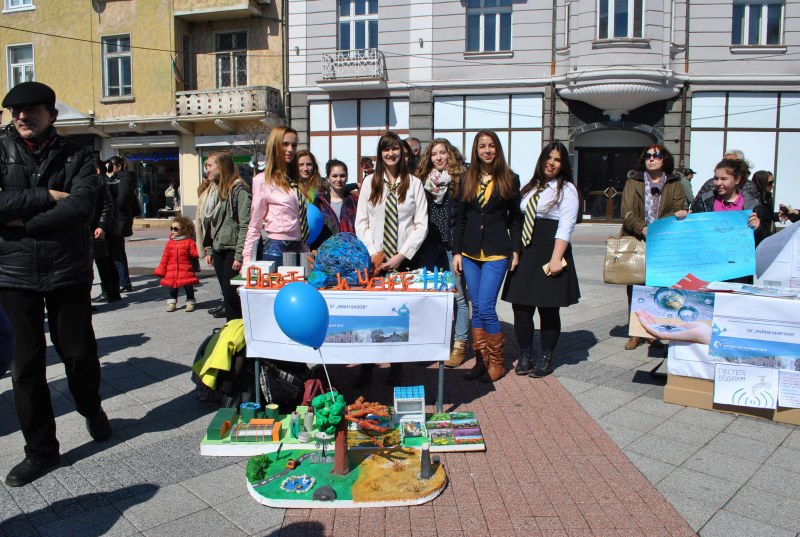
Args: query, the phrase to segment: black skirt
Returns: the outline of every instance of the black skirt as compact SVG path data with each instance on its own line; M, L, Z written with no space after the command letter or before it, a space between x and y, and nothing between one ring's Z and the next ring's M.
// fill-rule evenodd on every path
M550 277L545 275L542 266L550 262L555 242L555 236L559 221L547 219L536 219L531 243L523 249L518 267L507 275L501 297L505 301L517 304L540 307L565 307L577 303L580 297L578 281L570 244L564 255L567 265L558 276Z

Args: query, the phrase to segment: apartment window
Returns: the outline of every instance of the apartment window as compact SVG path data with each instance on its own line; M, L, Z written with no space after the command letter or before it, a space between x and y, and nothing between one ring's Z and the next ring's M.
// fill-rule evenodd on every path
M103 61L103 86L104 97L115 97L130 96L132 92L131 71L131 58L130 35L104 37L102 41Z
M733 6L732 29L732 45L780 45L782 40L782 27L784 2L759 2L735 1Z
M467 52L475 52L511 51L512 0L467 0Z
M5 10L28 9L33 8L33 0L5 0L4 4Z
M378 0L338 0L339 26L339 50L360 50L378 48Z
M598 39L639 38L643 37L643 6L644 0L599 0L598 11Z
M8 71L9 89L23 82L34 81L34 65L33 44L26 45L17 45L8 47Z
M248 38L246 30L234 32L221 33L215 34L216 74L216 84L218 88L247 86L248 82L247 56Z

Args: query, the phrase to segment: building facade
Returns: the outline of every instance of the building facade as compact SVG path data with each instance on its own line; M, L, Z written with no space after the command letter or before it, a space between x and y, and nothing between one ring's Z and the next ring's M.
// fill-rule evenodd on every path
M754 168L776 172L778 201L800 204L800 184L791 175L789 160L799 126L800 66L794 59L800 51L800 1L796 0L441 0L289 0L289 84L292 124L321 162L335 156L356 170L359 156L375 156L377 138L386 128L427 141L435 137L447 137L469 157L475 131L487 127L497 131L512 167L524 178L531 176L541 145L555 139L568 145L582 201L583 219L618 222L622 188L630 169L635 168L643 146L661 141L675 156L676 167L691 167L697 172L696 191L727 148L742 149Z
M59 116L56 126L61 133L93 148L103 159L119 154L139 177L139 191L146 217L166 217L178 210L194 215L203 160L212 150L233 150L242 175L252 175L251 157L263 144L269 127L285 121L283 89L285 85L284 29L280 3L267 0L95 0L90 3L76 0L4 0L0 40L3 44L3 66L7 74L5 90L24 80L37 80L53 87L58 97ZM177 206L164 194L171 183L178 190Z

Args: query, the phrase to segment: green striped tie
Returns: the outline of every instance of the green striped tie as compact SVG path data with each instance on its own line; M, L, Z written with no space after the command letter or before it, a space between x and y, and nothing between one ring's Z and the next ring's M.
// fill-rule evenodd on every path
M301 240L303 244L307 243L309 236L309 231L307 213L307 201L305 197L302 193L296 181L290 181L290 186L297 196L298 202L301 233Z
M396 190L396 184L394 187L386 183L389 190L385 205L385 215L383 241L383 250L387 258L387 260L397 254L398 248L398 212Z
M523 247L530 244L535 223L537 212L538 199L542 190L541 189L537 189L533 196L529 200L526 206L525 211L522 238Z
M489 184L491 183L492 179L490 176L485 182L481 180L478 196L478 202L482 209L485 206L488 200L486 199L485 194Z

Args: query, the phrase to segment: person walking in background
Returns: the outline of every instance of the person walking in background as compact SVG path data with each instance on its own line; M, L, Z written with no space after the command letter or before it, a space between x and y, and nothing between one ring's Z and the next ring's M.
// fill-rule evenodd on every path
M95 168L98 181L98 193L94 218L91 225L93 242L93 255L101 283L101 294L92 301L99 302L113 302L121 300L118 272L109 254L108 247L108 236L119 216L115 198L112 194L107 183L106 163L95 157Z
M681 181L681 185L684 192L684 196L686 201L686 209L689 208L694 199L694 195L691 183L691 181L695 173L692 169L685 169L682 174Z
M217 194L211 192L217 189L216 183L210 180L205 170L205 164L200 184L198 188L198 201L194 223L195 233L195 241L198 252L204 255L205 251L204 243L205 239L205 232L211 215L207 210L209 209L207 201L210 195L213 195L216 201ZM221 318L225 317L225 305L223 300L218 306L208 309L207 312L215 318Z
M621 212L623 216L622 235L635 237L640 240L646 241L648 226L657 219L674 215L679 211L685 210L685 197L680 181L681 175L674 172L674 157L662 144L653 144L642 151L636 172L631 173L624 186L622 197ZM633 350L643 343L644 339L632 335L624 347L627 350ZM627 292L629 317L632 295L632 285L627 285ZM655 339L654 344L659 347L660 343Z
M512 303L515 333L521 354L514 373L538 378L553 373L553 354L561 332L560 308L576 304L581 296L570 243L570 238L577 221L579 202L577 190L574 185L568 152L564 144L553 142L544 147L540 155L532 179L522 188L520 208L523 212L522 251L518 268L507 276L502 299ZM540 320L541 353L537 360L532 348L534 329L533 316L538 307Z
M241 302L235 288L231 283L231 279L239 274L243 265L245 239L250 219L251 196L247 183L238 176L231 152L216 152L208 156L204 169L215 186L209 193L204 211L208 215L203 246L206 263L214 268L223 296L226 317L228 321L242 318Z
M463 158L458 150L446 139L438 138L432 141L423 154L417 174L423 182L428 200L428 233L422 248L426 268L431 271L437 268L445 270L452 266L453 253L452 248L456 209L458 202L453 196L465 171ZM450 356L444 365L451 368L459 367L464 361L469 328L469 309L465 298L463 276L454 275L455 285L457 290L456 299L454 338Z
M355 225L357 237L367 248L376 272L385 274L392 271L417 269L420 263L416 256L425 238L428 229L427 202L424 189L420 180L408 171L400 137L391 130L380 137L377 152L379 158L374 174L365 180L359 193ZM366 386L372 375L374 364L362 364L354 386L360 388ZM400 363L391 363L387 385L397 385L401 383L402 368Z
M24 82L13 87L3 99L2 106L11 109L13 127L0 138L0 273L0 304L10 321L16 337L12 373L15 406L25 444L25 458L8 473L5 483L11 487L25 486L51 470L61 462L46 367L45 310L50 338L64 366L68 386L78 412L85 418L88 432L95 441L102 442L112 437L111 426L101 404L100 389L100 367L92 324L90 294L93 276L89 224L94 214L98 185L91 151L59 136L53 125L58 115L55 92L40 82Z
M473 348L476 359L475 365L464 377L469 380L479 378L485 382L494 382L505 376L504 357L504 339L496 309L497 298L506 272L516 270L521 249L522 216L520 209L520 179L508 166L498 137L493 131L481 130L475 136L472 148L470 165L460 185L456 198L459 202L453 236L453 270L456 275L464 274L472 307Z
M268 235L261 252L258 252L258 259L276 261L281 264L284 252L300 253L307 251L308 226L305 217L307 209L307 200L301 192L297 183L296 158L298 138L296 131L290 127L280 126L273 129L267 142L267 164L264 172L254 177L251 216L244 248L244 259L251 259L251 252L257 246L263 230Z
M364 179L368 176L374 174L374 162L370 157L364 156L360 160L360 168L361 172L357 178L357 184L359 189L360 189Z
M186 312L194 312L196 303L193 285L200 284L195 272L195 266L199 269L199 255L195 241L195 229L192 221L185 217L175 217L172 222L170 228L170 235L158 266L153 274L162 278L160 285L170 288L170 297L167 301L167 312L176 312L179 289L183 287L186 294Z
M774 176L770 171L760 170L753 174L752 181L759 191L761 195L762 205L762 216L765 218L761 221L762 231L764 237L775 233L775 223L777 220L777 216L775 212L774 198L775 180Z
M133 288L130 277L125 245L125 239L133 235L133 219L141 215L141 210L135 194L137 182L136 173L127 170L125 161L120 156L113 156L108 160L112 167L112 174L108 183L111 191L116 199L119 216L108 238L109 248L109 253L117 269L122 292L131 292Z

